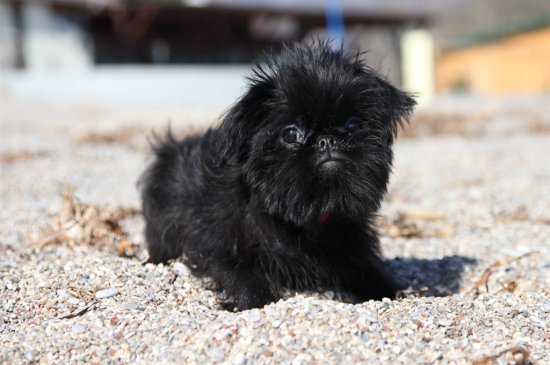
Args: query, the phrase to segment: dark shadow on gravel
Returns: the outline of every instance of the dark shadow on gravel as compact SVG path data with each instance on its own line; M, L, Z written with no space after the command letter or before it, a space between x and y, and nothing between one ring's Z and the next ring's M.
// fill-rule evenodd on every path
M403 291L404 296L448 296L456 293L460 290L461 278L465 268L476 264L477 260L471 257L461 256L447 256L440 259L420 259L410 258L404 259L398 258L386 261L388 268L400 284L408 289Z

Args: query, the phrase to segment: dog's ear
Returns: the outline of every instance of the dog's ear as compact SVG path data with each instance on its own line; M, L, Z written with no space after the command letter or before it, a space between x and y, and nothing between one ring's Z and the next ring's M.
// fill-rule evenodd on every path
M218 129L217 149L220 153L221 163L241 163L246 160L250 149L250 144L255 134L261 128L265 118L267 104L273 95L274 83L270 73L264 70L260 66L256 66L253 70L253 74L248 78L249 82L248 88L244 95L226 112Z
M380 128L388 133L388 137L392 142L398 131L408 120L416 103L411 94L402 91L398 89L373 70L356 60L355 67L356 67L355 74L359 77L361 85L361 94L368 99L368 104L372 106L374 113L373 117L379 125Z
M392 137L395 137L400 128L403 128L405 123L409 120L411 114L416 103L412 95L398 89L381 77L377 76L375 81L379 84L380 92L379 90L380 113L381 121L385 129L390 132Z

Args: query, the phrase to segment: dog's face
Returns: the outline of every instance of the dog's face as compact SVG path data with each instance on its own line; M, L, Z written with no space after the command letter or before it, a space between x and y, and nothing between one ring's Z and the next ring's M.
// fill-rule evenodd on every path
M221 128L224 133L225 153L232 155L251 191L258 195L267 212L299 226L320 220L321 216L332 215L358 219L378 209L385 193L391 167L392 157L391 145L398 125L411 111L414 101L379 77L353 58L329 49L326 45L319 44L312 47L299 46L289 49L279 58L270 61L267 66L256 68L249 90L230 112Z

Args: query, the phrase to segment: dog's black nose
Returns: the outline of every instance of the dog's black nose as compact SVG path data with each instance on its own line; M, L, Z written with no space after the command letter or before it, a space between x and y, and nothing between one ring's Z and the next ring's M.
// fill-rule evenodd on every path
M337 146L337 140L334 138L330 136L323 136L325 137L320 137L317 141L317 146L319 151L323 152L329 150L334 150Z

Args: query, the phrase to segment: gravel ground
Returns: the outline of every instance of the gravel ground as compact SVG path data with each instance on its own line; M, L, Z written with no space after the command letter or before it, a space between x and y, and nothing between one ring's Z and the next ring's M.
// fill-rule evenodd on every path
M441 101L440 106L421 111L430 116L428 126L397 143L395 172L380 223L383 250L398 279L409 285L403 299L376 301L353 305L338 300L340 293L288 293L288 297L261 309L232 313L219 310L208 281L195 279L180 261L158 266L142 263L146 257L141 232L144 223L134 209L140 207L135 183L147 160L147 137L152 129L162 130L169 118L177 131L201 129L204 121L212 121L217 111L130 109L124 111L94 107L56 107L7 99L0 100L0 168L0 363L252 363L274 363L491 364L550 363L549 319L550 166L548 162L550 138L550 101L545 97L491 103ZM453 134L452 123L446 123L445 133L430 132L429 124L441 116L447 118L450 107L459 121L478 120L474 133Z

